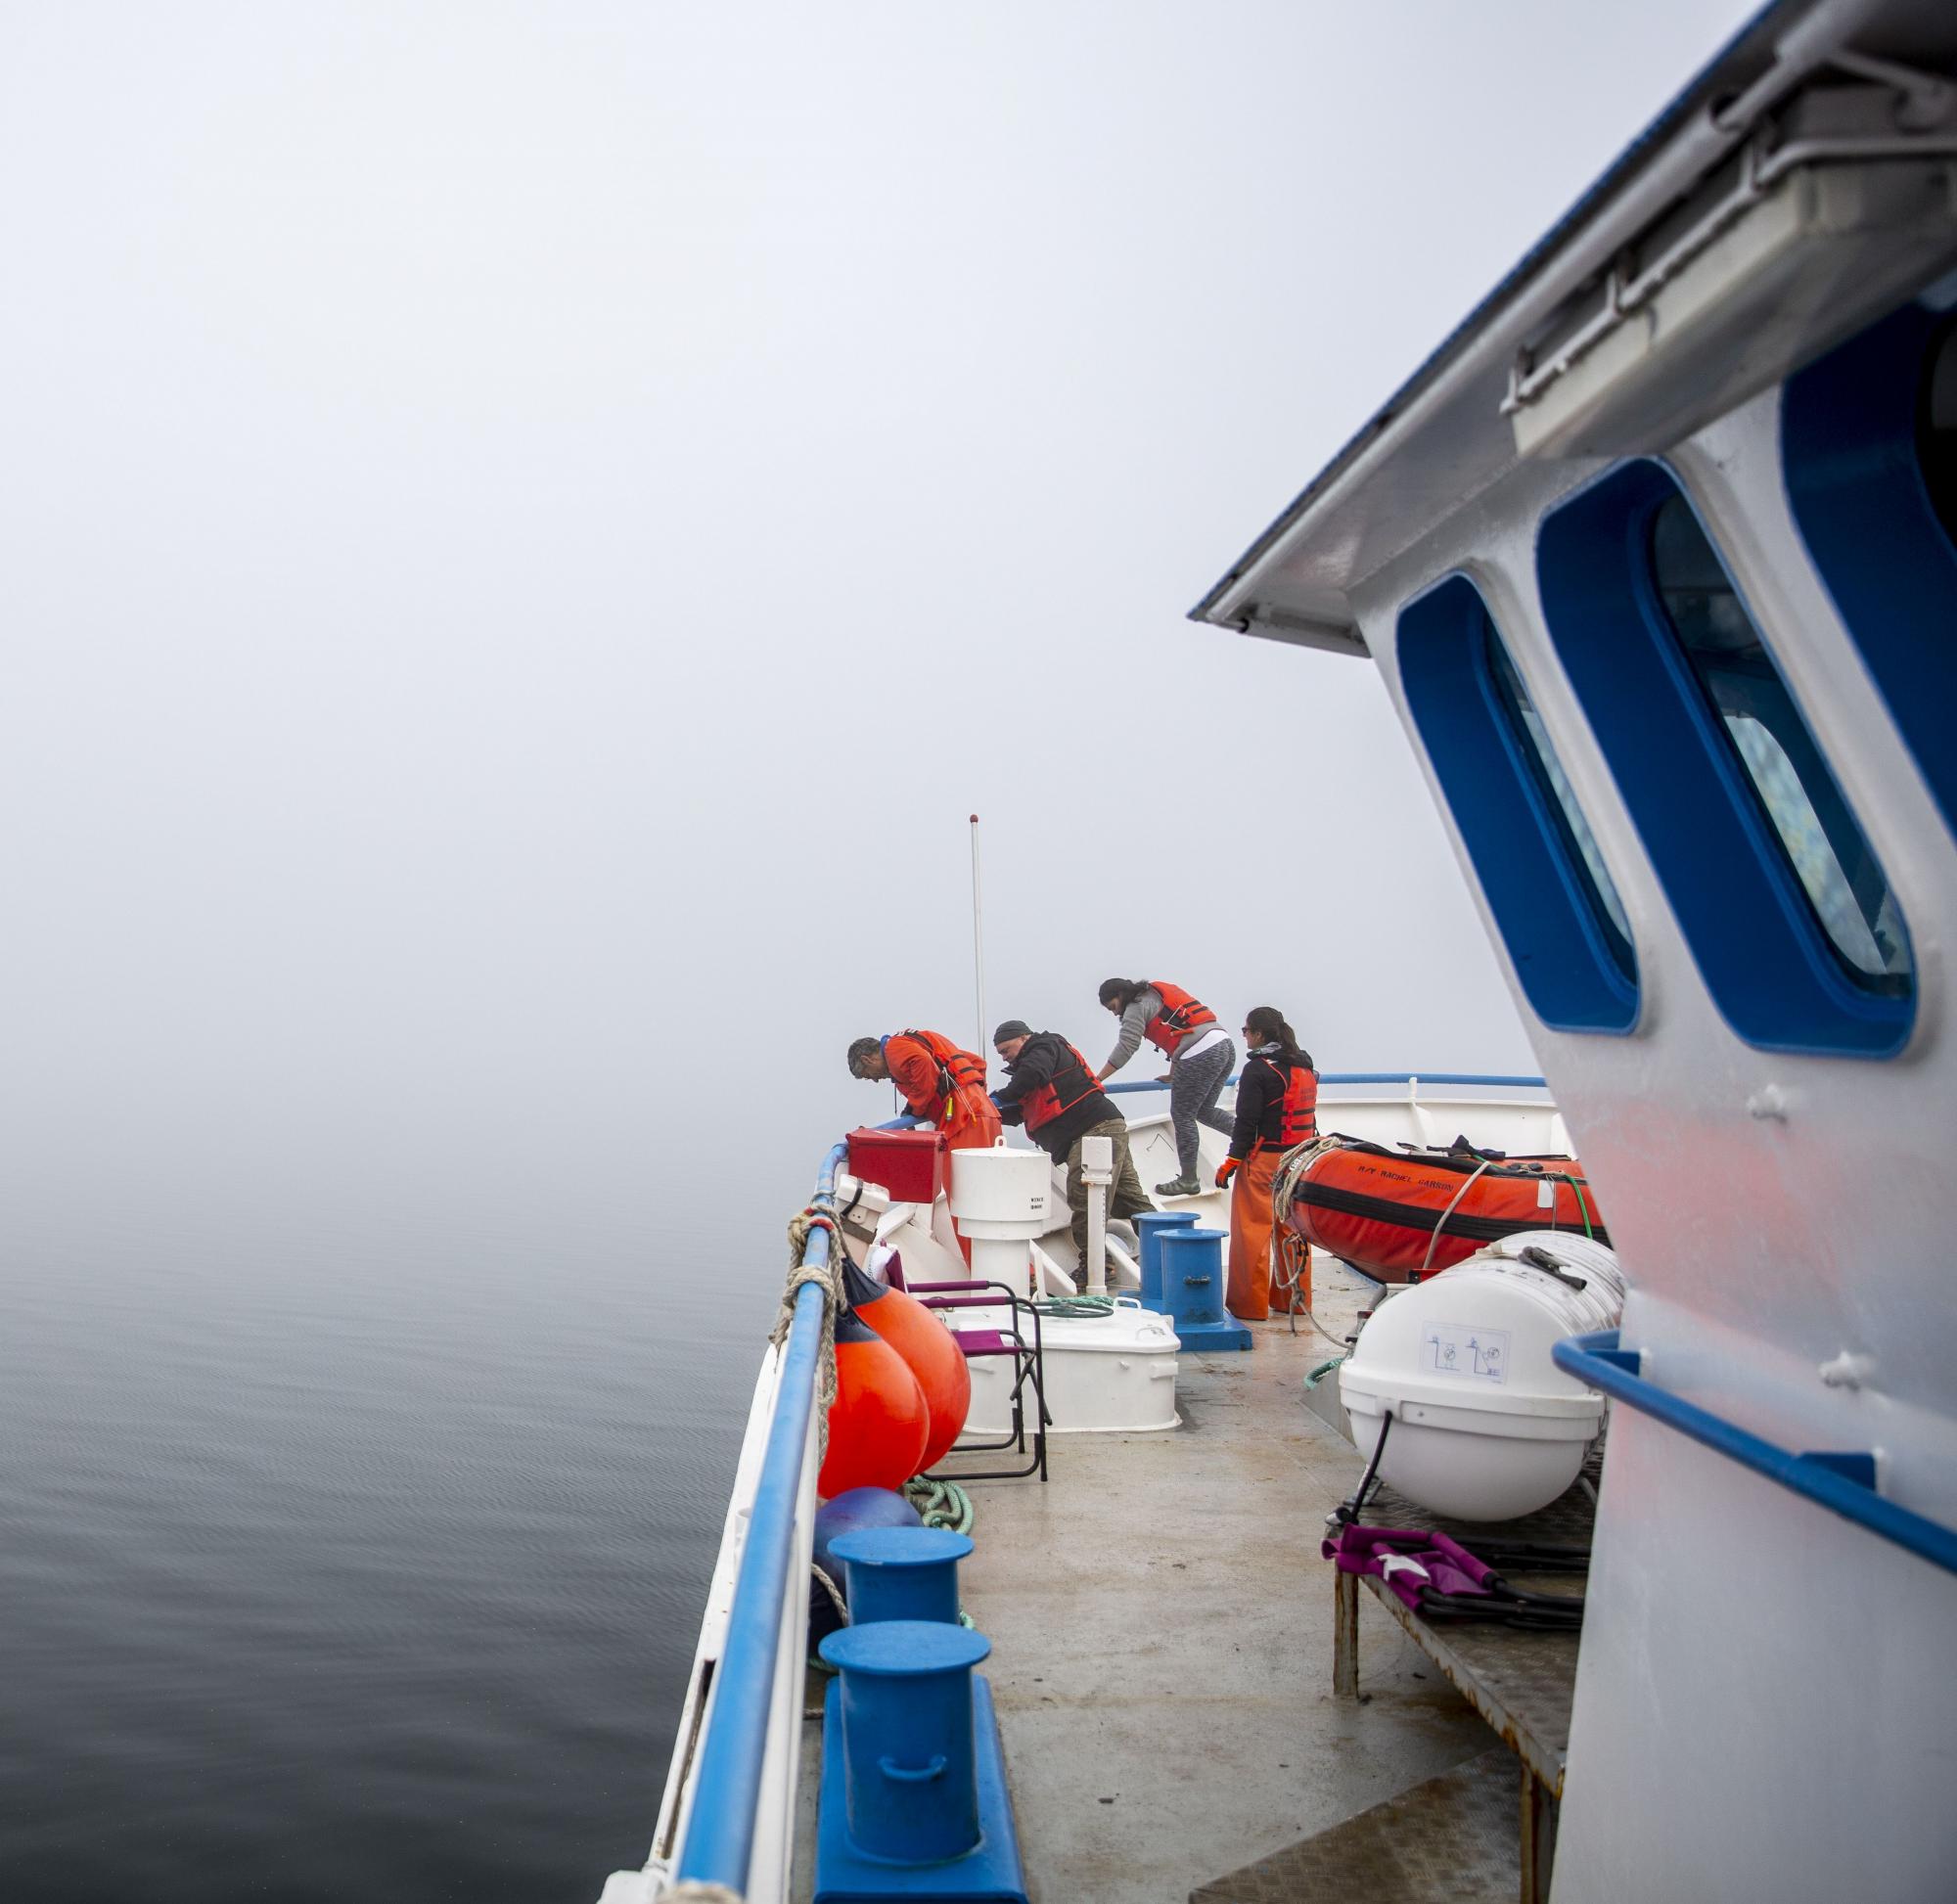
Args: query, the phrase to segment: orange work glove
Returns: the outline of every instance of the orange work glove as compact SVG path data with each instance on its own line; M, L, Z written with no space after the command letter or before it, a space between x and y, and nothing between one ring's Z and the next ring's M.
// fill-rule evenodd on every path
M1226 1157L1216 1173L1214 1180L1215 1188L1222 1189L1229 1187L1232 1177L1240 1165L1241 1160L1235 1157Z

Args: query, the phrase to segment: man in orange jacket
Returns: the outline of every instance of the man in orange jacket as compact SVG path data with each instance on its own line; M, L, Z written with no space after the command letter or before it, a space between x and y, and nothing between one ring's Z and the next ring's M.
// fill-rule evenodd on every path
M944 1132L949 1148L990 1148L1002 1133L1001 1119L985 1089L985 1061L933 1030L908 1029L888 1036L858 1038L848 1047L848 1067L855 1077L893 1081L911 1112Z

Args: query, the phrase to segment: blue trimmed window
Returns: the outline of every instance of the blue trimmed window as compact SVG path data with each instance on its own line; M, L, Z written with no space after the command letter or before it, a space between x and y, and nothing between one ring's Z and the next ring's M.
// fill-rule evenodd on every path
M1761 1048L1880 1058L1900 1048L1914 1020L1915 981L1908 932L1886 876L1753 619L1688 500L1662 467L1643 461L1616 469L1550 513L1538 538L1538 577L1551 635L1712 998L1739 1037Z
M1914 302L1867 329L1787 382L1782 396L1782 467L1791 510L1815 567L1949 828L1957 832L1957 318Z
M1639 1008L1636 963L1625 910L1529 693L1474 583L1457 574L1409 604L1400 613L1396 655L1408 703L1530 1007L1545 1024L1560 1030L1623 1033L1634 1025Z

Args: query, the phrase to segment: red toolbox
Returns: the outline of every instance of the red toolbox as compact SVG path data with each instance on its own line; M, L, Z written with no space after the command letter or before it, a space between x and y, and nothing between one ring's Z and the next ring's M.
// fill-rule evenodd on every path
M932 1203L948 1183L947 1147L943 1132L926 1129L887 1131L865 1127L851 1131L847 1138L847 1166L849 1175L884 1188L893 1202Z

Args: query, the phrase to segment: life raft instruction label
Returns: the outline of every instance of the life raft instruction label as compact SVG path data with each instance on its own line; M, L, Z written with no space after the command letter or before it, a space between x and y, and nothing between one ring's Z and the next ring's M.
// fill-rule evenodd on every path
M1510 1332L1437 1323L1427 1326L1422 1339L1424 1372L1504 1384L1509 1364Z

